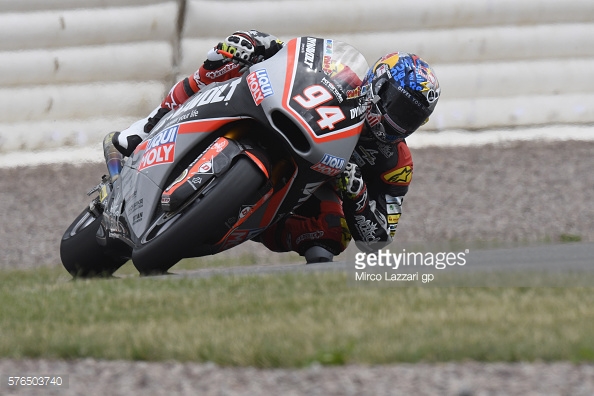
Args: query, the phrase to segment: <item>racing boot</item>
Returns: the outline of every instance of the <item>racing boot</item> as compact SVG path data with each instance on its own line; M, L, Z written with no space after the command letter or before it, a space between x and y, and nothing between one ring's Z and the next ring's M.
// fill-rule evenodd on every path
M143 127L145 123L145 119L138 121L128 128L123 131L114 133L112 138L112 142L114 146L120 153L126 157L128 157L133 153L136 148L149 134L144 132Z
M129 157L143 140L147 138L150 132L161 119L166 114L170 111L168 108L157 107L149 116L136 122L126 129L113 135L112 142L116 149L125 156Z
M292 215L280 220L265 231L254 240L263 244L269 249L276 252L282 252L295 251L305 258L307 263L331 262L334 257L346 249L351 238L350 232L340 206L330 202L323 202L321 206L322 212L316 217L307 217L300 215Z
M309 264L325 262L332 262L335 255L325 248L321 246L313 246L305 251L304 256L306 260L306 264Z

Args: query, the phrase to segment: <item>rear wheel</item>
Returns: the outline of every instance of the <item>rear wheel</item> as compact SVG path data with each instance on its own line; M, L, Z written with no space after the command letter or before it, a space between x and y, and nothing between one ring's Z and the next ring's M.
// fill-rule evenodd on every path
M63 265L68 272L74 277L105 277L110 276L125 263L130 259L115 251L111 250L98 244L96 235L101 226L101 217L85 209L74 221L67 229L62 238L60 246L60 254Z
M224 174L220 178L215 186L207 192L205 196L188 206L166 230L149 241L144 245L134 250L132 257L134 265L142 275L161 274L165 272L183 258L212 254L209 249L227 233L230 228L225 224L227 220L237 216L242 206L251 201L258 195L259 191L266 181L266 178L254 162L245 157L240 157L238 161Z

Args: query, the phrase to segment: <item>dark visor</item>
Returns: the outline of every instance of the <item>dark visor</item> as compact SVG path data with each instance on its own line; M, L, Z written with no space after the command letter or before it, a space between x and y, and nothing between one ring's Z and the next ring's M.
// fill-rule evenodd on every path
M386 121L383 125L391 127L398 133L410 134L420 127L426 120L430 114L427 108L416 98L403 88L387 83L381 87L379 95L381 99L378 104L383 111L383 114Z

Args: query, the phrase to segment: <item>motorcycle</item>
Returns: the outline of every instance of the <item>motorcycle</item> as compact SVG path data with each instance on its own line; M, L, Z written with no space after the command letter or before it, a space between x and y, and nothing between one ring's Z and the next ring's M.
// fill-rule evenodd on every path
M61 240L60 253L63 266L73 277L109 276L130 259L141 275L163 274L182 259L217 254L258 236L268 227L300 206L323 184L343 171L357 142L363 126L365 88L360 84L369 66L362 54L348 43L316 37L300 37L291 40L272 58L253 64L240 59L233 59L248 70L240 77L207 86L176 109L166 114L129 158L124 159L114 148L109 134L104 141L104 151L109 172L89 194L99 193L66 230Z

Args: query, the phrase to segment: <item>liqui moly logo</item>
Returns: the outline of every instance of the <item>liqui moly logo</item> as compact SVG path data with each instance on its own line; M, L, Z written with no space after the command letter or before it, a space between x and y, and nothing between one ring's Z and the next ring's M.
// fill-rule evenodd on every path
M266 98L274 94L269 78L265 69L261 69L256 71L249 74L247 78L247 82L254 101L257 106Z
M329 176L333 176L337 175L341 171L345 164L345 160L343 159L326 153L321 161L311 167L315 171Z
M151 166L168 163L172 163L174 159L175 144L179 126L177 125L166 129L156 135L148 141L145 151L139 165L138 170L142 170Z

